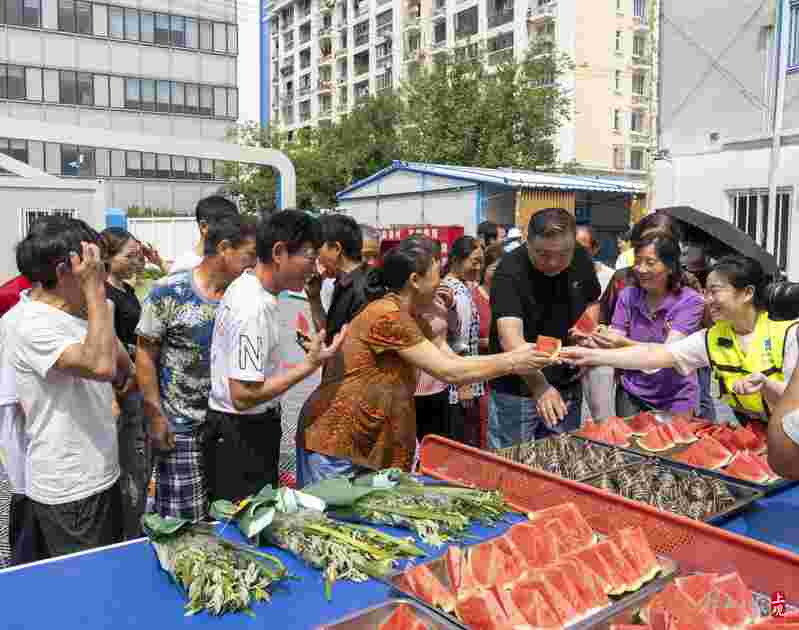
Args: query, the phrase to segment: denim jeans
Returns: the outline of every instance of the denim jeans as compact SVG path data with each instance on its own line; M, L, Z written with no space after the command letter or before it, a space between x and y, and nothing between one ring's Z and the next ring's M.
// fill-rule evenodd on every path
M699 417L707 420L711 422L716 422L717 417L715 405L711 393L711 369L708 367L704 368L699 368L697 371L699 390Z
M488 448L493 449L504 448L520 443L541 439L550 435L573 431L579 428L581 423L582 385L578 382L558 390L567 406L567 413L563 421L550 428L536 410L536 401L532 398L501 393L494 390L491 391L489 405Z
M355 465L348 459L329 456L307 450L297 444L296 479L297 489L317 483L323 480L335 477L361 473L367 471L363 467Z

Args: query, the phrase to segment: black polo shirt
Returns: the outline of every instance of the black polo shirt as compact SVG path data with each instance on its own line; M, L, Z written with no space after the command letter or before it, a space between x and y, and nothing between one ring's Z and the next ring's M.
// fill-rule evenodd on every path
M503 257L494 276L490 298L492 313L492 321L490 333L490 349L492 353L502 352L498 336L497 321L504 317L522 318L525 340L534 343L540 334L560 339L566 345L569 330L573 327L588 305L598 300L601 290L591 256L578 244L570 267L557 276L549 277L535 269L529 257L526 245L522 245ZM529 389L522 378L515 376L507 376L492 381L492 387L500 392L520 396L530 396ZM577 375L576 369L565 366L554 366L543 370L548 382L556 387L563 386L573 381Z
M356 316L367 303L365 292L367 270L363 264L349 273L341 273L337 276L329 309L326 314L326 342L330 343L337 333Z

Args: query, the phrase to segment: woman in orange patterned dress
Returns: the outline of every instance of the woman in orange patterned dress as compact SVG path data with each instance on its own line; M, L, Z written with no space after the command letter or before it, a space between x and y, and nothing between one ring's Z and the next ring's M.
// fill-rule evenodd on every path
M459 357L444 343L432 344L429 326L415 314L431 303L440 284L440 269L431 245L419 239L408 239L386 254L382 268L371 271L368 293L370 303L352 322L338 356L326 370L324 380L306 403L300 417L298 439L298 483L300 487L329 477L348 474L364 468L375 469L395 467L410 471L416 443L416 422L414 395L419 369L449 384L460 385L478 382L509 374L530 374L551 364L551 356L536 351L532 343L510 352L483 357Z

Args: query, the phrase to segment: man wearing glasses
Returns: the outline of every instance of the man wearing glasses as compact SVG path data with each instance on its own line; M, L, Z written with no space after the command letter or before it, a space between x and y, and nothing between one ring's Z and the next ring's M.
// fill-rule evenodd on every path
M216 314L211 353L211 386L204 457L211 502L218 499L238 500L256 493L268 483L277 488L281 430L281 395L313 373L336 352L346 331L346 327L325 347L325 332L312 336L306 348L307 354L303 363L284 371L279 371L280 347L278 295L285 290L301 291L311 275L315 273L318 250L323 240L319 221L306 213L294 210L284 210L259 223L256 236L257 264L234 281L227 290Z

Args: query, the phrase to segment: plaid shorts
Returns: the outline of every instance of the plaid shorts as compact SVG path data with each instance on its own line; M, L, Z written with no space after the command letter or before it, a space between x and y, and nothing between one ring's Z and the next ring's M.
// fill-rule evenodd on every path
M183 433L175 433L175 449L167 453L159 453L155 455L155 493L154 510L162 516L169 516L196 521L205 519L207 508L207 491L202 457L203 451L204 432L202 427Z

